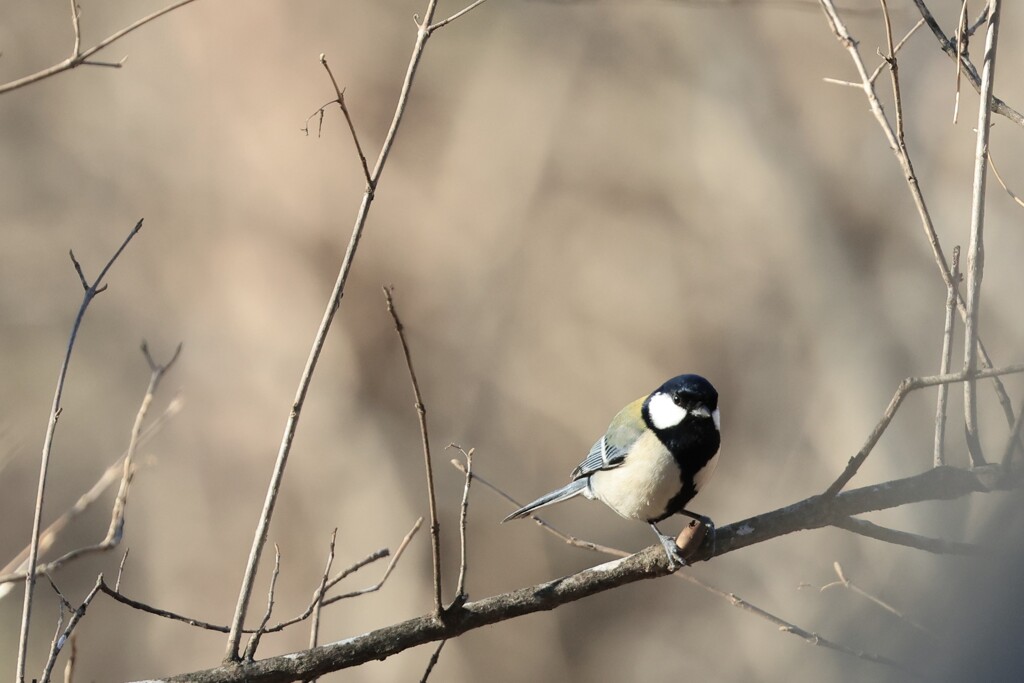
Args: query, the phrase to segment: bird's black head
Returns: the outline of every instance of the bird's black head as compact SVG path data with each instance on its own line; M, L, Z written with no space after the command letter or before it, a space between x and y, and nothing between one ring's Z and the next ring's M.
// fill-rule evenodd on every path
M659 434L675 430L686 425L712 427L716 433L719 428L718 393L708 380L696 374L688 374L675 377L667 381L656 390L645 400L642 411L644 420L652 430Z

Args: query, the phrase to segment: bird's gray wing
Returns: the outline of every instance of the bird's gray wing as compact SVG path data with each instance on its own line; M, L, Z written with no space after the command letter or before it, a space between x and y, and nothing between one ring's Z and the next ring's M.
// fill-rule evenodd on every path
M585 458L572 472L571 479L576 480L600 470L611 469L622 464L636 440L642 435L644 427L641 411L644 399L640 398L633 402L621 410L612 421L605 435L595 443Z

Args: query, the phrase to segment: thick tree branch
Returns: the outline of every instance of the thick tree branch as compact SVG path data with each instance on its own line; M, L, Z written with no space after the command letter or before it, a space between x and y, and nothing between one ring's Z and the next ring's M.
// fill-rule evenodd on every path
M249 663L235 663L160 680L171 682L220 683L236 682L273 683L306 679L388 657L412 647L454 637L471 630L521 616L547 610L624 585L669 574L665 553L659 544L622 559L612 561L545 583L469 603L448 613L443 623L430 614L308 650ZM953 499L977 492L1006 488L1011 484L1000 466L993 464L967 471L949 467L932 468L920 475L848 491L833 497L817 495L785 507L719 528L714 546L708 541L690 558L691 564L801 530L822 528L857 514L929 500Z

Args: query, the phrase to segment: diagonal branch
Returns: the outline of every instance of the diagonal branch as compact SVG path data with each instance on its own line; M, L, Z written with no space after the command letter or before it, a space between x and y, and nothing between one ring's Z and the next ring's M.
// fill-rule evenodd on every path
M859 51L857 41L853 39L838 13L832 0L819 0L833 33L848 52L861 78L860 86L869 102L870 107L901 167L936 263L947 289L951 287L957 288L957 311L966 322L967 306L954 281L916 175L909 153L897 140L897 136L887 118L875 92L873 82L867 71ZM1008 424L1013 425L1014 409L1005 388L998 378L993 378L993 385ZM979 336L977 347L981 367L991 367L993 363L983 342ZM924 7L920 0L914 1Z
M997 376L1024 372L1024 363L983 370L970 375L964 371L957 373L924 377L907 378L902 381L885 411L859 452L851 458L844 470L823 495L827 497L835 496L855 475L888 427L906 396L916 390L927 387L966 381L971 376L977 378Z
M426 477L430 523L433 578L434 608L436 617L441 618L444 612L442 596L440 553L440 530L437 515L436 499L425 406L423 402L409 347L404 333L404 329L394 305L392 288L383 287L387 308L393 320L395 328L400 340L412 386L421 435Z
M670 574L664 550L658 544L625 558L615 560L551 581L468 603L443 622L429 614L340 641L307 650L245 664L231 663L212 669L177 675L159 681L205 683L277 683L309 678L388 657L415 646L451 638L477 628L564 605L630 583ZM949 467L933 468L920 475L848 491L834 498L819 495L718 529L716 544L706 542L691 559L691 564L801 530L822 528L852 515L928 500L951 499L1016 483L1007 480L1000 466L994 464L968 471Z
M982 80L976 68L966 55L961 53L959 46L949 39L939 25L923 0L912 0L942 49L951 59L958 60L961 68L968 81L977 92L981 92ZM1024 126L1024 114L1007 105L1003 100L993 96L991 100L991 110L1005 117L1017 125Z
M144 17L111 35L90 48L80 52L80 37L79 14L74 0L72 0L72 19L75 38L72 55L59 63L37 72L5 84L0 84L0 94L15 90L82 65L91 65L120 67L121 63L96 62L90 61L90 57L128 34L158 18L192 2L196 0L179 0L162 9Z
M990 13L985 47L978 117L970 234L967 257L966 307L964 369L969 374L973 373L978 364L977 351L979 340L979 320L982 282L984 270L984 222L988 160L988 152L995 71L995 60L1001 14L1000 9L1000 0L989 0ZM976 466L985 463L978 431L976 384L973 377L969 377L964 386L965 418L965 431L972 464Z
M437 0L428 0L422 24L417 22L417 35L391 124L385 136L378 159L372 170L357 213L347 249L301 376L295 398L288 418L247 562L243 575L224 658L226 662L238 661L239 645L259 563L268 535L271 521L305 400L329 330L342 299L347 281L366 223L374 197L374 193L394 144L400 124L406 110L411 89L428 40L432 34L430 25L436 10Z
M123 464L128 455L128 449L108 467L92 487L80 496L76 502L56 519L40 534L39 555L43 554L51 548L61 532L74 520L90 508L113 483L123 476ZM26 574L27 562L30 546L26 546L22 551L0 570L0 584L24 580ZM167 421L181 410L182 402L180 397L172 400L163 413L150 424L138 437L136 448L148 442L163 426ZM54 560L37 566L37 572L50 573L67 563L88 552L95 546L73 550ZM0 585L0 599L4 597L10 588L6 585Z
M815 632L809 631L741 598L734 593L724 591L701 580L689 573L677 571L674 576L686 581L716 596L726 600L733 606L759 617L775 625L781 631L799 637L807 643L899 669L904 668L900 663L882 656L856 649L828 639ZM627 552L575 538L553 527L539 517L530 516L547 532L573 546L621 558L629 556ZM522 505L501 489L474 473L470 475L464 466L456 460L452 460L451 464L468 476L478 480L488 488L514 505L515 509ZM681 547L688 545L677 539Z
M102 283L110 268L141 228L144 221L140 219L91 284L87 280L79 263L71 251L70 256L84 290L83 299L73 324L64 358L60 368L42 451L27 567L32 568L37 567L42 515L49 465L57 423L62 410L63 391L70 364L71 356L78 333L88 307L97 294L105 290L107 285ZM36 575L34 571L27 571L23 611L20 630L16 680L20 683L24 683L31 611Z
M881 526L866 520L852 517L835 521L833 525L848 531L870 538L888 543L904 546L938 554L948 554L972 556L978 556L987 554L985 549L974 544L934 538Z

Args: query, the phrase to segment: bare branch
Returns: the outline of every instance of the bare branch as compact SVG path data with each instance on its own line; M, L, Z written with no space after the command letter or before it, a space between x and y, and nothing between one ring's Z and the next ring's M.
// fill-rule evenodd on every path
M420 683L426 683L430 675L437 663L442 649L448 641L446 640L441 640L433 652L422 677Z
M843 472L824 493L825 496L834 496L849 482L869 455L890 424L901 404L908 394L919 389L932 386L962 382L967 380L969 374L965 371L953 374L903 379L883 415L858 453L850 459L847 466ZM999 368L982 370L974 374L975 378L989 377L1024 372L1024 363Z
M955 286L933 222L925 201L908 152L899 142L896 134L886 117L874 89L873 83L867 72L857 46L857 41L853 39L839 15L832 0L819 0L832 31L850 55L861 79L861 87L869 102L870 107L901 167L935 260L946 287ZM1011 401L999 378L993 378L993 385L1008 424L1013 425L1014 415ZM991 367L993 364L984 344L979 336L977 347L981 367ZM919 5L926 22L936 30L937 26L921 0L913 0ZM967 309L964 299L957 293L957 308L963 320L967 319ZM1018 121L1024 125L1024 117Z
M212 669L183 674L160 680L202 683L235 682L262 683L297 680L316 676L388 657L420 644L453 638L473 629L559 606L630 583L670 574L664 549L658 544L631 555L559 579L466 604L442 621L429 614L317 648L248 663L231 663ZM968 471L950 467L934 468L915 476L844 492L833 498L819 495L773 511L718 528L715 545L705 542L690 562L702 561L799 530L822 528L851 515L923 501L952 499L1017 483L1007 480L1001 467L993 464Z
M629 554L617 549L577 538L559 531L538 516L531 514L530 517L542 528L560 538L568 544L585 549L617 557L624 557ZM513 510L522 507L522 503L509 495L504 491L478 474L472 473L471 477L493 491L513 505ZM452 459L451 464L461 472L468 475L467 469L457 460Z
M63 513L40 534L39 549L40 556L50 549L62 531L101 497L105 490L123 475L123 463L128 454L127 448L124 453L108 467L94 485L86 492L82 494L72 507ZM28 566L27 559L31 546L27 546L0 570L0 592L0 598L6 596L11 588L7 584L11 582L24 580ZM156 435L168 420L180 411L184 402L179 398L172 400L163 413L147 427L139 437L137 446L143 445ZM53 561L43 564L37 565L37 572L52 572L76 558L93 551L98 546L89 546L71 551Z
M944 326L942 354L939 373L946 374L950 371L952 360L953 337L955 322L956 301L958 292L956 286L948 286ZM949 384L941 384L938 389L933 460L934 466L945 466L944 444ZM952 256L952 280L954 285L959 283L960 277L959 267L960 257L960 247L955 245Z
M323 601L323 605L325 606L341 600L356 597L377 591L381 589L393 571L398 562L422 524L424 518L420 517L403 539L393 556L386 569L381 579L374 585L364 589L332 597Z
M114 63L90 61L91 56L137 29L164 15L195 1L193 0L180 0L131 24L101 41L94 46L80 52L80 34L78 9L72 0L72 12L75 35L75 41L72 55L59 63L37 72L16 80L0 85L0 94L12 91L82 65L108 66L119 67L123 61Z
M476 0L468 6L445 19L429 26L427 30L431 32L443 27L468 13L483 4L487 0Z
M225 653L225 662L237 661L239 644L256 574L288 459L306 396L328 332L340 304L347 280L369 213L377 186L395 141L424 49L431 33L428 29L435 13L437 0L428 0L422 25L418 25L417 35L393 117L376 163L371 173L358 210L347 250L301 377L279 451L243 577Z
M119 592L121 580L123 575L124 568L129 552L130 548L126 548L124 553L119 564L118 571L116 578L114 590Z
M906 147L901 94L898 73L898 62L896 58L896 50L894 45L890 15L886 0L880 0L887 40L888 52L884 59L890 68L891 78L894 100L896 136L897 143L904 154L906 154Z
M72 53L72 57L77 57L80 53L81 40L80 21L80 9L77 5L76 0L71 0L71 9L72 23L74 35L74 41Z
M307 117L305 130L308 136L308 121L319 113L321 129L325 109L332 104L338 104L346 120L357 151L368 189L372 191L375 186L375 182L371 177L367 160L361 145L352 119L344 98L344 89L340 88L327 62L325 54L321 54L319 59L330 79L336 94L336 99L320 107L318 111Z
M945 34L923 0L912 0L923 18L937 40L941 48L951 59L959 60L961 69L974 89L981 94L981 79L976 68L966 55L960 53L958 45L953 43ZM1018 125L1024 126L1024 115L1008 105L1002 100L993 96L991 100L991 107L994 112L1003 116ZM984 14L975 25L979 25L990 18ZM968 30L967 35L971 34L974 30Z
M37 567L41 524L48 471L57 422L62 411L62 396L72 353L79 329L89 305L95 296L106 288L102 281L113 264L142 226L141 218L103 268L93 283L88 284L81 267L72 254L72 260L84 287L83 299L73 324L64 358L60 368L52 406L43 445L28 559L26 569ZM27 571L23 610L19 639L16 680L20 683L24 683L31 611L36 575L34 571Z
M70 644L69 655L66 663L64 675L64 683L73 683L74 671L77 655L77 635L73 633L70 637Z
M267 608L259 626L249 641L248 645L245 650L243 657L244 661L253 661L256 650L262 637L265 632L267 624L273 611L276 583L280 573L280 551L276 542L274 546L275 552L275 562L269 585Z
M841 566L838 561L832 564L839 580L824 586L819 590L823 592L828 589L836 587L843 587L865 598L896 617L901 621L922 633L934 639L934 635L920 624L913 620L891 605L854 584L845 574Z
M977 353L981 299L981 288L984 270L984 227L985 197L988 163L988 149L991 123L996 51L1001 14L1000 10L1001 0L988 0L990 9L981 83L976 145L970 237L967 256L966 299L967 314L965 329L964 369L969 375L978 367ZM964 385L965 417L965 431L972 464L976 466L985 463L979 436L976 391L976 382L970 377Z
M198 628L226 633L230 631L230 627L223 625L218 625L182 615L146 604L129 598L118 591L101 582L100 591L122 604L137 610L161 617L184 623Z
M727 601L733 606L766 620L778 627L780 631L799 637L810 644L830 649L870 661L903 669L902 665L885 657L854 649L827 639L816 633L804 629L741 598L733 593L728 593L701 580L691 574L676 571L675 576ZM573 546L617 557L629 557L627 552L575 538L559 530L537 517L533 517L544 530ZM522 506L499 488L474 474L473 476L490 489L513 504L517 508ZM461 471L465 472L460 463L453 459L452 464ZM698 524L696 520L690 524Z
M47 683L50 679L58 655L80 621L84 616L87 609L99 591L103 575L99 575L96 583L78 608L74 609L72 616L63 632L55 641L51 649L42 674L39 680L43 683Z
M1015 203L1024 208L1024 199L1023 199L1008 187L998 170L992 155L991 150L989 150L989 161L993 174L1002 188L1003 188Z
M337 533L337 528L335 528L332 533L331 539L329 545L329 551L327 560L320 584L314 594L313 601L313 607L310 631L309 647L314 647L317 645L321 610L323 597L326 591L329 578L335 555L335 549Z
M889 543L927 551L938 554L947 554L973 556L991 554L984 549L974 544L933 538L881 526L866 520L851 517L835 521L834 526L863 536Z
M958 121L961 88L961 78L962 74L961 63L963 56L964 49L968 40L967 27L967 12L969 0L963 0L956 33L956 45L957 49L955 61L956 70L955 85L955 95L953 119L954 126Z
M435 615L440 619L444 612L442 596L441 562L440 557L440 531L437 513L436 500L426 412L403 326L394 305L392 288L383 287L387 308L391 316L401 344L412 386L420 429L426 475L426 481L430 521L431 548L432 552L434 599Z
M456 447L466 458L465 481L460 514L460 569L456 593L453 604L464 602L467 596L465 589L467 570L467 536L466 531L468 512L469 493L472 480L472 460L474 451L472 447L468 452L452 443L449 447Z

